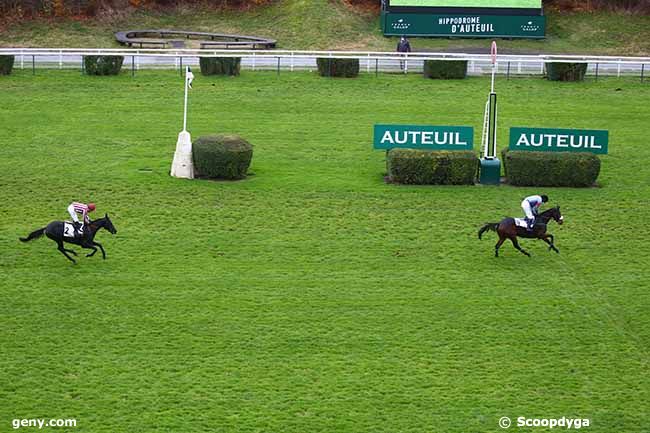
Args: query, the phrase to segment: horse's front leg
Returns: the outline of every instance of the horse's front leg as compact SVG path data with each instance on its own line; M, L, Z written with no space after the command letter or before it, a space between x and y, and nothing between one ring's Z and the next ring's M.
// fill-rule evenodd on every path
M552 250L556 252L557 253L559 253L559 250L555 247L554 243L554 239L553 235L549 235L545 235L545 236L541 238L549 245L549 250Z
M97 248L96 248L91 244L87 242L84 243L80 245L85 249L89 249L93 250L92 252L87 254L86 257L91 257L97 252Z
M95 241L93 241L92 245L99 247L102 253L103 258L105 261L106 257L106 254L104 249L102 245L99 243Z

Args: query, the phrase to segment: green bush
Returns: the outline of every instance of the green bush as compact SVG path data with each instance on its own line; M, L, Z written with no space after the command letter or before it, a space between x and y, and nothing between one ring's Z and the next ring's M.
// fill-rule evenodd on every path
M467 68L468 62L455 60L450 61L442 60L425 60L424 63L423 74L425 78L440 79L464 79L467 75Z
M241 179L245 178L252 159L253 151L252 145L237 135L213 135L200 137L193 143L193 157L194 167L197 173L201 177L215 178L222 179Z
M15 59L13 55L0 55L0 75L10 75L12 71L14 60Z
M589 153L555 152L513 151L504 148L502 155L505 173L510 184L520 186L552 186L575 187L588 187L594 185L599 175L601 162L597 155Z
M586 63L546 63L547 79L554 81L583 81L587 70L588 64Z
M239 76L241 68L241 58L237 57L200 57L200 67L202 75L216 75Z
M472 151L434 151L407 149L391 149L388 153L387 164L389 180L396 183L407 184L432 184L449 185L474 184L478 167L479 159Z
M87 75L118 75L121 69L124 60L124 56L84 56L84 70Z
M340 77L353 78L358 76L359 72L359 59L343 58L333 58L327 57L325 58L317 58L317 64L319 75L325 77Z

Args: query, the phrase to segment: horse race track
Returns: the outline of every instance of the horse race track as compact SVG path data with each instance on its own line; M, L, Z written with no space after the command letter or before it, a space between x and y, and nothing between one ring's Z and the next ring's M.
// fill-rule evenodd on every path
M650 85L629 78L558 84L535 78L496 81L500 100L500 147L506 146L509 126L610 129L610 155L604 156L599 188L582 189L491 187L402 187L383 183L384 153L372 151L373 123L472 125L479 142L488 78L441 82L414 77L363 75L355 80L324 79L308 73L245 73L239 78L196 78L191 94L189 128L193 137L213 133L239 133L255 145L251 177L241 182L186 181L168 177L177 134L182 127L182 79L174 72L139 72L136 77L84 77L77 72L54 70L0 77L0 179L2 199L0 234L0 431L11 431L13 418L74 418L78 427L48 431L101 432L497 432L499 418L589 418L591 433L648 432L650 301L648 290L650 255ZM97 235L109 259L81 257L76 267L67 261L48 238L22 245L17 238L65 215L71 200L95 201L100 216L108 212L119 233ZM509 215L520 216L520 200L530 193L547 193L552 205L561 204L565 225L549 225L561 254L550 253L541 241L521 241L534 257L526 258L506 243L498 260L493 257L494 232L477 239L479 225ZM513 431L547 431L513 426Z

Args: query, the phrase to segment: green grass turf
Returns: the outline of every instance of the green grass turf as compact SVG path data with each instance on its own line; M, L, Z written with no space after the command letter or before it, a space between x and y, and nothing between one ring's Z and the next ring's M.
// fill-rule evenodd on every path
M581 189L494 187L408 187L383 184L384 153L371 150L373 123L471 125L478 141L489 78L437 82L416 76L366 75L350 80L326 79L309 73L282 74L245 72L239 78L196 78L191 96L189 128L194 138L209 133L239 133L256 145L250 179L238 182L190 181L167 176L182 118L182 79L173 72L141 72L135 77L84 77L73 71L16 72L0 79L0 180L2 195L0 235L0 431L9 431L14 418L76 418L79 426L69 432L497 432L500 416L591 418L590 432L647 432L648 370L650 339L648 280L650 203L650 149L647 138L650 86L635 81L610 79L580 83L554 83L535 78L496 81L500 104L499 136L503 147L509 126L610 129L610 155L604 156L599 188ZM72 199L95 201L99 213L109 212L119 234L99 234L109 259L81 257L78 266L71 265L47 238L22 245L17 238L66 215L65 208ZM506 244L499 259L493 258L494 233L479 241L476 234L481 223L519 214L522 196L542 192L563 209L566 224L550 226L561 254L550 253L541 241L521 241L534 257L528 259Z
M381 34L379 12L362 12L348 6L341 0L279 0L271 5L243 12L234 10L221 11L208 8L189 8L185 6L161 11L118 11L106 17L93 20L61 19L37 20L16 20L0 28L0 47L92 47L119 48L113 33L131 29L162 28L264 36L278 39L278 48L294 50L305 49L383 51L394 51L398 37L387 38ZM499 40L500 53L558 53L612 55L650 55L650 16L608 12L576 13L558 12L548 8L544 12L547 18L547 38L543 40ZM410 38L413 51L482 50L489 53L490 40L480 39Z

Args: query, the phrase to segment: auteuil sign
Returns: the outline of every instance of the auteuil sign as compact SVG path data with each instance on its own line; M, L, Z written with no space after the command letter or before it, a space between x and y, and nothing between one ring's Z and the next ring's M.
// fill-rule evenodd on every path
M608 130L602 130L556 129L554 128L528 128L514 127L510 129L510 136L509 149L523 151L543 151L566 152L589 152L597 154L608 154Z
M374 148L388 150L394 148L429 149L430 150L473 150L473 128L464 126L433 126L411 125L385 125L379 124L374 126Z

